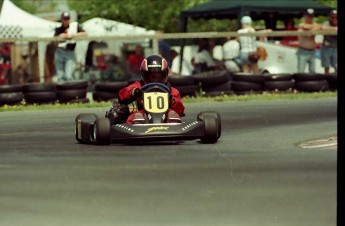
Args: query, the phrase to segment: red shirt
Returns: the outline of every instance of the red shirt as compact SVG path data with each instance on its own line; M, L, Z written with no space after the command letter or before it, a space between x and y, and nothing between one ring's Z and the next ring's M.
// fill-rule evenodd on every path
M129 66L129 70L134 73L139 73L141 64L142 62L145 58L145 56L144 55L140 56L139 56L136 54L132 54L127 58L127 62Z
M142 85L141 84L138 80L130 85L124 88L119 91L119 101L122 103L128 104L133 101L134 101L132 96L131 95L132 90L135 88L141 88ZM174 110L180 117L184 116L184 110L185 108L181 100L180 94L178 90L176 88L170 87L170 91L172 96L173 96L174 100L173 104L170 107L170 109Z

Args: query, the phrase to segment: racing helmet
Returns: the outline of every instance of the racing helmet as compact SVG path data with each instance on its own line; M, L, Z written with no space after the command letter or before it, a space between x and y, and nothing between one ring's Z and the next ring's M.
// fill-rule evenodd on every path
M140 69L142 80L146 83L159 82L165 84L167 81L169 69L167 61L162 57L158 55L152 55L147 57L142 61Z

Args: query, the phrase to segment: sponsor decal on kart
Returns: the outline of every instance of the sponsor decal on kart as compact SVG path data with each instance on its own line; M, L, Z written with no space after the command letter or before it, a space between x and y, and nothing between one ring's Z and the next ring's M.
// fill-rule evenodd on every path
M162 126L157 126L155 127L151 127L146 130L145 133L149 133L153 131L159 131L168 130L169 128L170 127Z

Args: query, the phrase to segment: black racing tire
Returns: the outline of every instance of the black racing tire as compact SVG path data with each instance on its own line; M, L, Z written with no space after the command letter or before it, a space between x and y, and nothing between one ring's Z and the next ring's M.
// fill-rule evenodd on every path
M270 91L282 91L293 90L295 86L295 85L294 81L290 80L291 81L287 81L281 80L283 81L278 80L276 81L265 81L264 88L265 90Z
M208 84L203 84L202 86L202 90L206 92L223 91L230 91L231 89L231 83L233 82L229 81L228 82L221 84L212 86L206 85Z
M173 87L178 86L183 86L194 85L194 77L192 76L168 76L168 80Z
M87 80L78 80L74 81L70 81L62 83L56 84L56 90L72 90L83 89L87 89L89 84Z
M86 98L87 92L87 90L85 89L76 89L74 90L58 90L56 91L57 95L57 99L61 102L66 102L75 99L81 99Z
M42 92L55 92L56 90L56 86L55 84L47 83L30 83L23 85L22 90L23 93L25 94L25 93Z
M174 88L176 88L179 92L181 97L190 96L196 96L196 93L197 89L195 85L193 83L192 85L180 86L174 86Z
M232 76L232 80L234 81L245 82L255 83L261 85L263 84L265 79L265 75L261 74L255 74L240 72L236 73L235 72Z
M217 128L218 130L217 139L219 139L221 135L221 127L222 129L221 122L221 117L219 113L214 111L202 111L204 112L200 112L197 116L197 118L199 121L203 121L205 116L205 115L209 115L216 118L217 122Z
M78 142L83 144L90 143L91 143L93 139L90 137L93 136L93 126L91 129L90 125L94 123L98 117L96 114L92 113L82 113L78 115L77 116L75 120L75 137Z
M95 91L104 92L116 93L123 88L127 86L128 86L128 82L100 82L95 84L94 89Z
M105 101L110 101L115 99L119 96L118 95L116 92L107 92L95 91L92 93L93 99L93 100L98 102Z
M94 130L94 137L97 145L109 145L110 143L110 129L111 125L109 119L107 118L99 118L95 121Z
M291 81L293 78L293 74L287 74L283 73L281 74L265 74L264 77L265 82L270 81Z
M295 89L299 91L306 92L318 92L325 91L329 90L329 85L327 80L322 80L318 81L308 81L296 82L295 85Z
M200 138L201 142L204 143L213 143L217 142L218 138L218 125L217 118L211 115L207 115L207 114L203 116L204 130L204 136Z
M23 93L21 92L9 92L7 93L0 93L0 106L7 105L16 105L21 103L23 99Z
M329 84L329 89L333 91L337 90L337 85L338 87L337 80L337 75L333 74L329 74L331 75L327 75L326 78Z
M203 85L208 85L210 86L222 84L228 82L230 79L230 75L228 71L224 70L220 71L212 71L195 74L193 75L195 84L199 84L200 83Z
M24 98L27 104L42 104L53 103L57 100L57 96L55 91L47 91L43 92L30 92L24 93Z
M257 83L252 82L236 81L232 81L231 87L232 85L232 89L235 93L238 92L245 92L252 91L256 92L258 91L262 91L262 85L261 85Z
M0 88L0 93L11 93L22 92L22 85L1 85Z
M295 81L295 82L312 81L317 81L324 80L326 79L326 75L325 74L313 73L295 73L294 75L293 73L293 78Z

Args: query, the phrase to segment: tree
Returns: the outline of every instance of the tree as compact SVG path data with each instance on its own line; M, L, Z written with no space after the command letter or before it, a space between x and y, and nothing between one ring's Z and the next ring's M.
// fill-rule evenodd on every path
M80 16L80 22L81 22L94 17L100 17L131 24L138 26L145 27L146 29L159 30L166 32L176 32L180 31L180 12L185 9L192 7L201 3L207 2L207 0L176 0L172 1L154 0L119 0L115 1L111 0L89 0L85 1L73 0L69 1L71 8L77 11Z

